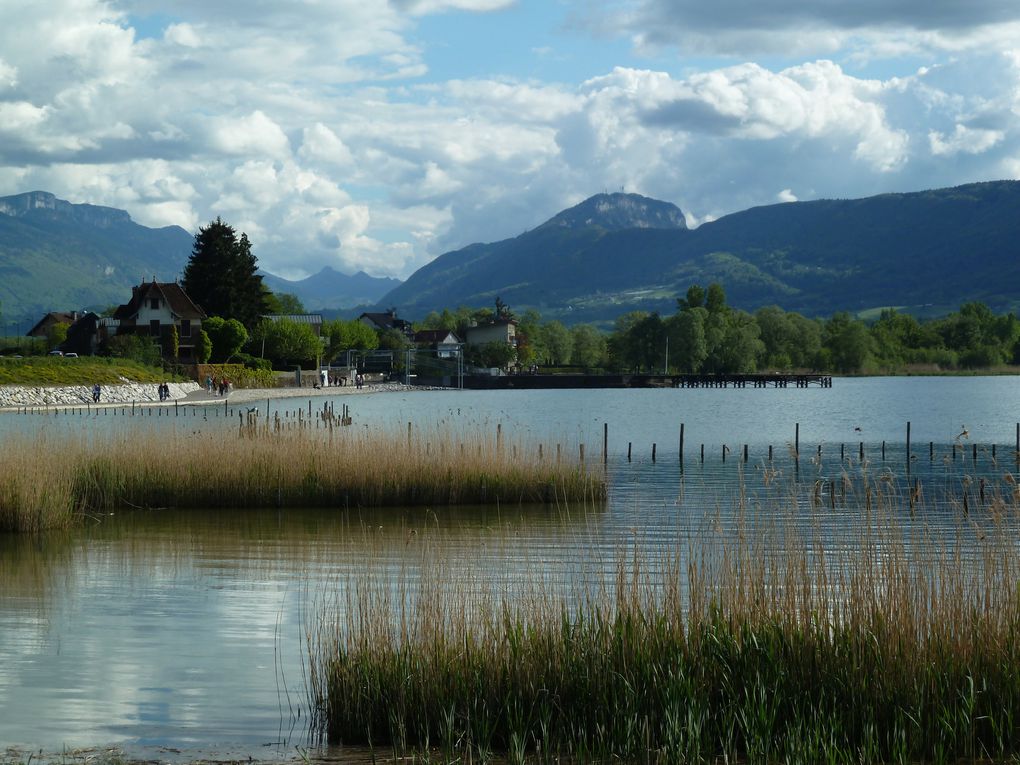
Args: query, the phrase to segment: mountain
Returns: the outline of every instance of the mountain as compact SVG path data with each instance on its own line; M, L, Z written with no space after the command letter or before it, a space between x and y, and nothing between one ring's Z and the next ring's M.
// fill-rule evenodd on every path
M4 322L20 317L35 320L47 311L105 307L126 302L130 298L132 286L145 279L171 280L179 276L190 254L193 240L192 234L177 226L153 229L134 223L125 211L106 207L65 202L46 192L36 191L0 198L0 307Z
M394 306L406 317L417 318L434 309L492 305L497 296L517 312L534 307L544 316L569 322L608 322L629 310L655 310L670 314L691 284L722 283L730 304L750 310L772 303L810 315L827 315L839 310L862 312L890 305L927 314L945 313L968 301L982 300L998 311L1020 309L1020 181L996 181L914 193L886 194L862 199L795 202L752 208L688 230L681 212L675 206L630 194L599 194L518 237L489 244L476 244L439 256L377 302L378 306Z
M346 275L329 267L325 267L315 275L296 281L290 281L274 275L263 272L264 282L273 292L286 293L296 295L308 311L317 311L373 304L388 292L402 284L399 279L374 277L368 275L361 271L353 275Z

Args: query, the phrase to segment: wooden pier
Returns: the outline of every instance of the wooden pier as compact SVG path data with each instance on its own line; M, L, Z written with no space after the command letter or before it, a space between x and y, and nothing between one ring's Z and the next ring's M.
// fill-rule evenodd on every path
M812 387L832 388L832 376L824 374L797 374L763 373L759 374L683 374L665 375L643 374L616 374L594 375L579 374L551 375L536 374L493 376L464 376L464 389L572 389L617 388L804 388ZM430 380L418 379L419 384L437 384Z

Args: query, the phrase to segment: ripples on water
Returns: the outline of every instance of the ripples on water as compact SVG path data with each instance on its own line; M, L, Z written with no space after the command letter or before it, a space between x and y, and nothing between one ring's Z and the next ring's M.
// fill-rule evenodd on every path
M360 513L259 509L242 512L135 511L110 516L79 531L0 539L0 743L49 748L119 743L147 754L163 744L203 753L288 754L305 742L304 633L317 602L362 577L412 590L422 578L439 574L481 591L513 592L539 580L548 588L568 592L579 583L613 575L621 561L642 560L654 582L656 565L721 547L742 535L760 533L763 555L814 540L810 553L835 564L856 554L862 527L901 527L900 542L915 545L918 522L927 540L937 535L975 557L989 522L1015 532L1017 515L996 510L995 498L1015 489L1006 476L1017 473L1004 412L980 415L998 424L992 438L973 425L971 439L999 447L981 446L975 462L970 440L954 451L951 438L939 438L929 459L927 439L951 430L969 413L917 427L910 469L902 444L866 442L865 470L878 513L863 513L864 485L851 413L866 410L831 396L848 413L808 416L824 399L817 390L799 398L808 412L783 409L799 399L771 390L770 426L746 406L750 391L708 391L706 411L677 414L662 403L690 400L657 392L635 397L594 395L582 406L563 396L484 398L466 394L408 394L349 400L357 427L456 425L490 431L503 422L509 434L574 452L584 442L589 465L607 471L611 489L606 505L583 507L501 507L367 511ZM237 414L226 416L217 408L182 415L24 415L0 418L0 436L43 429L70 434L129 433L140 425L196 429L235 427ZM687 421L685 460L680 466L676 437L680 415ZM793 421L803 422L800 460L791 456ZM603 467L601 450L603 422L609 426L609 452ZM888 425L857 419L871 438ZM719 401L737 407L720 423ZM912 523L909 497L920 490ZM733 423L744 416L743 434ZM280 416L290 422L297 408Z

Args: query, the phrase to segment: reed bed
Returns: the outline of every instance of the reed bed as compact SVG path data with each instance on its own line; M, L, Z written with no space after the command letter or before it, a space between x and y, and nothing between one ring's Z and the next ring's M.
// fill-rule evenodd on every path
M415 433L346 428L316 430L306 427L290 431L242 428L238 431L188 432L142 429L91 438L43 437L8 441L0 457L0 531L34 530L72 525L84 517L130 508L307 507L350 509L365 507L540 503L563 501L602 501L606 495L606 481L602 470L588 470L578 461L542 459L538 450L501 436L498 441L481 435L467 436L440 429Z
M738 528L723 533L711 518L663 551L621 550L613 566L595 566L571 586L557 590L537 571L531 588L464 574L434 560L414 577L390 579L363 573L324 596L308 629L309 687L313 732L324 742L377 747L440 761L470 760L553 761L872 763L1015 761L1020 754L1020 561L1017 543L1020 505L1012 475L988 488L984 505L946 517L926 505L923 495L900 496L889 479L863 471L829 484L841 497L831 502L811 483L793 485L778 506L740 508Z

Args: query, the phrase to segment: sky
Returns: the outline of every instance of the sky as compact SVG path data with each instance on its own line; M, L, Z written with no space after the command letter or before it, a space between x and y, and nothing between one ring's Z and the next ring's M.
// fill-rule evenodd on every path
M623 190L675 203L693 226L751 206L824 198L850 198L1020 177L1020 3L1011 0L306 0L0 0L0 196L43 189L71 202L121 207L146 226L180 225L192 233L218 216L247 234L262 268L287 278L303 278L324 268L404 278L440 254L476 242L514 237L595 193Z

